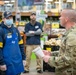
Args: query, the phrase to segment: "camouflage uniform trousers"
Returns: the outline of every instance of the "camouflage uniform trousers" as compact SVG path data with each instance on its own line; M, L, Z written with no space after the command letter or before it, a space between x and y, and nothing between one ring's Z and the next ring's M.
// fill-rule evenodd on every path
M76 69L73 69L73 71L69 69L64 71L56 69L55 75L76 75Z

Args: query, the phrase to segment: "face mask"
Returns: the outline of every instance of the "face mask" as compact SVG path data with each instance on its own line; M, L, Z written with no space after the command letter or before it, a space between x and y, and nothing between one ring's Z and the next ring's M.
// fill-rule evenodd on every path
M5 22L7 26L11 26L13 23L13 19L6 19L6 21Z

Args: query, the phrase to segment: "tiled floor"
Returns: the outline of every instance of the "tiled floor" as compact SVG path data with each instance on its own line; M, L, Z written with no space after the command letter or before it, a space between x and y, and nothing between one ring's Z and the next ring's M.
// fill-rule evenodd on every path
M54 73L48 72L44 72L41 74L34 72L29 72L31 73L21 74L22 75L56 75Z
M36 68L36 60L32 60L31 63L30 68L30 72L28 73L23 73L20 75L56 75L52 72L50 72L46 71L48 72L44 72L41 74L37 73Z

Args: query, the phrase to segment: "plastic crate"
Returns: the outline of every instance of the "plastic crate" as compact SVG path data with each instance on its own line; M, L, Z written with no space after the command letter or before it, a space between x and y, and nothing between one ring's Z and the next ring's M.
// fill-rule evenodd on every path
M55 72L55 67L52 67L48 64L43 61L43 71Z
M56 51L59 50L60 47L58 46L54 46L48 45L44 45L44 50Z

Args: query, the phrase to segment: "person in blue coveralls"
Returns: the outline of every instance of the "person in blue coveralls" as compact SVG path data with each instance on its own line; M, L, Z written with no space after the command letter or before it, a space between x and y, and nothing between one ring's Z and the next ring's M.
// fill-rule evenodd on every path
M0 71L4 71L5 73L5 75L20 75L22 71L23 73L24 70L23 62L25 59L24 48L23 41L18 30L16 30L18 29L14 27L13 22L13 17L11 12L7 11L6 10L3 14L3 19L4 17L3 22L5 23L1 23L0 28ZM2 75L1 73L0 75Z

